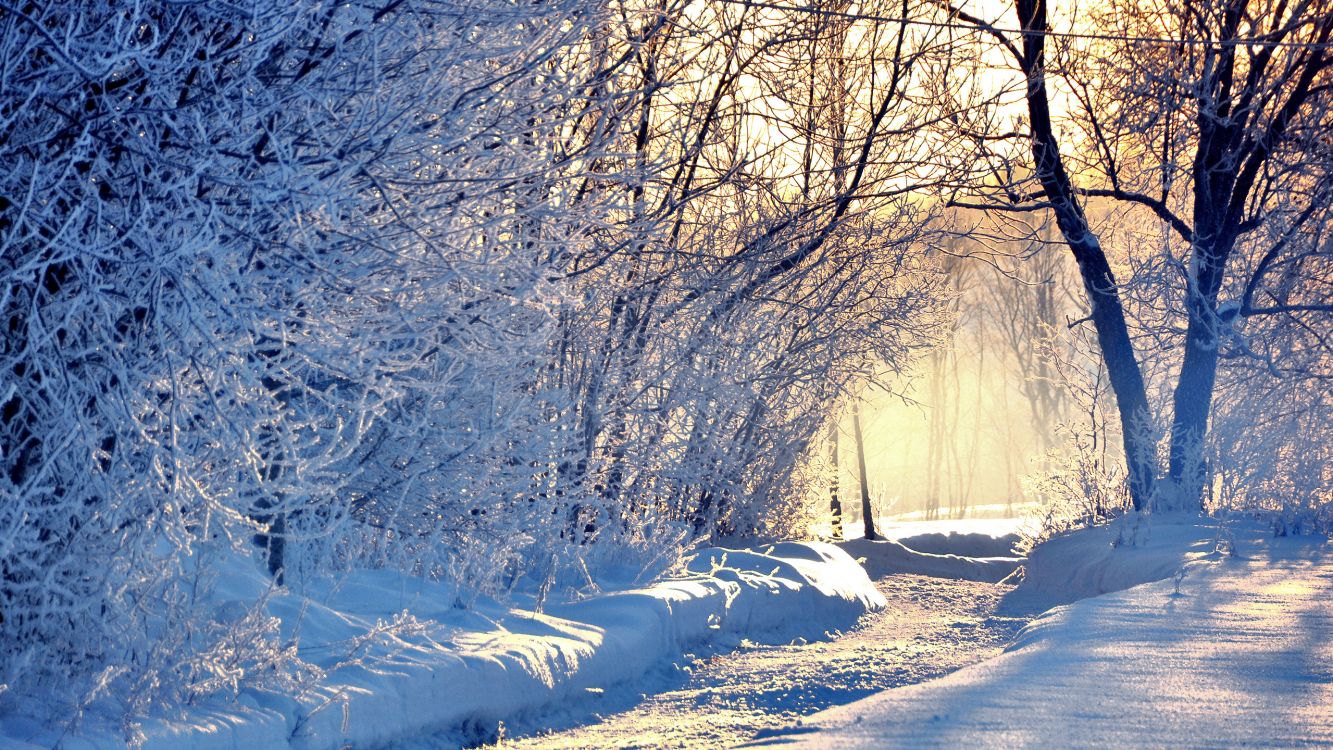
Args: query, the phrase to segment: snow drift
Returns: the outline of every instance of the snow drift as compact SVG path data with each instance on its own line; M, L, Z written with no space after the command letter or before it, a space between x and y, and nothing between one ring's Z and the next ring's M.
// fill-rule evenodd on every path
M892 574L904 573L965 580L996 582L1003 580L1015 571L1021 562L1021 558L1005 557L973 557L954 554L936 554L920 552L897 541L889 540L870 541L862 538L849 540L838 544L842 549L862 561L869 575L876 578Z
M1011 612L1039 613L1052 607L1170 577L1191 563L1216 556L1235 547L1241 538L1246 546L1260 546L1268 528L1253 522L1224 523L1190 514L1129 514L1106 525L1087 528L1055 537L1035 547L1024 563L1021 585L1005 598L1002 609Z
M483 604L472 612L455 609L456 591L450 586L385 571L358 571L331 585L309 587L303 594L268 591L266 612L280 623L283 636L322 679L299 695L244 689L231 701L195 706L182 718L155 718L138 728L146 749L375 747L411 735L454 730L468 723L487 723L595 688L638 678L653 666L727 633L755 639L809 637L851 625L858 616L886 605L862 568L843 551L827 543L779 543L750 550L706 549L696 555L684 575L638 589L615 592L547 608L544 614ZM97 722L95 714L76 736L29 719L7 717L0 731L0 745L19 748L49 747L59 740L64 748L125 748L123 728ZM216 607L219 612L266 596L270 583L250 560L237 557L219 578Z

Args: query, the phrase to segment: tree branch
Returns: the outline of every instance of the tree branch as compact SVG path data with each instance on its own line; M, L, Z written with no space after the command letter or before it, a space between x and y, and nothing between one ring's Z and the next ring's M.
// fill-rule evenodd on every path
M1160 218L1167 223L1187 242L1193 242L1193 231L1190 226L1177 216L1160 200L1140 193L1118 189L1080 189L1076 191L1081 195L1092 197L1108 197L1122 201L1140 204L1150 209Z

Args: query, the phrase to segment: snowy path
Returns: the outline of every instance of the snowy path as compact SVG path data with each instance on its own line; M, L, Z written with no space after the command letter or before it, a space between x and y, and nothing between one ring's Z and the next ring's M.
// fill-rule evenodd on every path
M1269 748L1333 747L1333 545L1313 538L1243 544L1243 558L1193 564L1178 589L1171 579L1077 602L1042 615L1004 655L927 684L904 687L821 713L800 726L774 733L749 747L815 748L1080 748L1123 747L1171 749L1256 747Z
M608 693L592 696L560 717L541 716L542 725L574 727L541 736L505 740L503 749L543 750L597 748L721 748L747 741L760 731L792 724L799 717L894 687L924 681L998 654L1022 622L991 615L1008 586L901 574L881 578L876 584L888 601L887 609L865 617L856 628L833 640L799 645L767 646L747 644L735 651L697 660L687 669L658 675L636 688L653 692L645 699Z

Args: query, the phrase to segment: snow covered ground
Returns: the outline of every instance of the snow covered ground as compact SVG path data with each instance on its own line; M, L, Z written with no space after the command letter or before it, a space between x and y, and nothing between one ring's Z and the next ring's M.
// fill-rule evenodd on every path
M872 579L899 573L925 575L934 577L991 582L1001 581L1013 573L1022 561L1011 551L1018 541L1023 519L984 519L880 521L876 528L878 539L871 541L864 538L862 526L847 527L847 539L836 544L861 562Z
M899 748L1133 747L1137 748L1322 747L1333 745L1333 544L1312 538L1268 539L1260 527L1219 528L1187 519L1158 519L1126 522L1069 535L1039 549L1029 564L1029 578L1012 596L1011 607L1036 606L1128 586L1133 588L1056 607L1032 623L1003 655L932 682L895 689L811 716L799 725L764 736L745 747L822 748Z
M363 571L330 585L273 593L266 606L306 661L326 671L324 678L300 695L253 692L192 707L185 716L144 721L145 746L153 749L442 747L491 736L503 722L529 729L577 723L642 702L624 722L575 730L552 747L620 747L630 731L640 746L714 747L760 733L756 747L1288 747L1333 746L1333 545L1313 539L1271 539L1265 526L1156 515L1064 535L1039 546L1028 560L970 557L1008 543L1009 530L903 527L893 533L907 543L937 543L941 553L924 553L893 540L774 544L748 550L704 549L679 578L548 607L541 614L484 603L469 612L456 608L452 588L383 571ZM12 713L0 719L0 748L92 750L126 747L124 728L99 721L95 712L76 733ZM270 584L249 558L235 558L220 571L218 611L256 600ZM927 683L909 685L992 654L1020 620L1042 613L1003 654ZM829 639L887 603L866 572L877 579L895 607L835 641ZM900 687L802 719L801 715L895 685ZM1006 585L988 584L1020 566Z
M968 554L968 550L959 546L957 542L966 541L982 546L970 556L992 556L1008 554L1009 546L1018 539L1025 527L1035 525L1037 520L1026 513L1013 517L988 515L958 519L941 518L926 520L922 512L877 517L875 527L878 537L910 544L909 540L916 540L920 552L950 552L956 554ZM843 536L848 540L863 538L864 533L863 524L857 519L843 523ZM829 534L832 527L821 527L822 533Z
M329 672L317 686L300 696L247 691L233 700L192 707L182 719L159 718L142 723L144 747L154 750L374 748L403 738L496 721L637 677L683 653L721 639L811 638L849 627L861 616L886 604L859 565L835 546L813 542L775 544L752 550L705 549L696 556L685 575L641 589L615 592L534 612L482 605L470 613L454 608L454 592L447 587L385 571L360 571L330 587L311 587L303 597L286 591L270 597L267 612L281 620L284 635L298 642L301 657ZM125 748L123 728L98 722L95 712L78 732L7 714L0 726L0 747L19 749L60 747L64 750ZM264 595L268 580L246 558L232 559L217 588L219 608L244 605Z
M1018 557L973 557L950 553L940 554L919 552L899 542L888 539L872 541L861 538L838 543L840 547L860 561L871 578L877 579L887 575L902 573L922 575L944 578L991 582L998 582L1010 576L1022 562Z
M928 680L999 654L1024 621L994 617L993 613L1008 585L895 573L876 582L889 604L882 611L866 614L855 627L833 638L769 645L742 640L733 651L699 652L647 679L614 690L592 693L557 710L505 723L505 740L492 750L715 750L746 742L763 729L775 729L830 706L848 703L885 689ZM392 750L458 750L443 737L406 745Z
M899 541L931 535L974 535L1000 539L1018 536L1025 526L1035 523L1032 519L1021 517L999 517L925 520L908 517L894 516L877 520L876 531L881 536ZM854 529L849 527L849 537L862 535L862 528L856 524Z
M520 750L583 750L591 748L644 748L682 750L713 750L747 741L759 731L775 728L832 705L840 705L884 689L927 680L997 654L1028 619L996 616L996 607L1013 586L974 577L980 562L955 555L920 554L895 542L852 540L838 545L858 558L889 603L881 611L865 614L853 629L816 639L798 638L790 642L758 643L738 633L717 640L674 663L665 662L639 680L573 696L557 705L509 717L502 724L476 728L505 739L495 747ZM396 744L393 750L457 750L469 737L449 731ZM967 552L973 543L972 534L954 534L949 522L932 522L924 528ZM905 538L923 538L904 523Z

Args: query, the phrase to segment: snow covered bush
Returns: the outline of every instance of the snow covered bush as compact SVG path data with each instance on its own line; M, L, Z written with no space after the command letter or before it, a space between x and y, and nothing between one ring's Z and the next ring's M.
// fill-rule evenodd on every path
M1077 432L1063 425L1057 432L1064 433L1065 444L1049 452L1045 459L1046 467L1023 477L1025 495L1039 502L1035 524L1025 524L1019 551L1025 554L1039 543L1067 530L1105 523L1132 509L1128 493L1123 465L1107 460L1107 449L1092 434Z
M54 690L69 700L128 693L177 705L187 696L248 681L291 656L249 611L213 612L195 566L205 544L244 551L256 534L271 570L280 577L293 550L314 555L336 550L352 565L374 550L372 528L397 539L426 527L435 548L449 550L450 534L476 534L439 524L458 507L431 507L463 481L482 498L510 494L531 472L511 459L511 429L541 422L523 400L533 359L549 325L543 258L585 225L554 205L568 165L588 156L535 147L526 138L558 132L572 111L592 105L568 80L590 76L585 58L556 55L579 44L594 6L570 2L520 10L499 2L168 4L67 2L6 13L0 25L4 53L0 271L3 313L0 458L0 678L11 701ZM234 650L226 678L197 664ZM432 481L440 493L409 508L386 498L418 499ZM413 516L410 523L375 525L393 511Z
M841 58L860 32L851 24L773 8L757 14L727 2L672 3L611 35L636 59L615 77L620 86L648 92L614 113L621 137L624 171L643 175L630 188L631 204L598 240L610 252L601 263L578 259L568 268L569 305L562 310L547 389L569 394L556 420L567 430L550 475L554 494L597 521L582 525L602 538L684 527L692 538L781 533L801 515L790 506L810 500L812 477L800 468L817 437L853 390L878 368L902 366L936 327L939 280L922 254L933 213L908 199L902 187L928 179L897 156L930 148L910 135L918 113L913 88L871 63L808 66L812 50ZM916 54L915 39L904 39L904 66Z
M1295 372L1276 378L1266 369L1241 365L1224 370L1212 435L1207 449L1209 505L1211 510L1253 512L1271 520L1276 534L1333 533L1333 449L1323 437L1333 426L1333 398L1313 380Z
M1050 427L1053 446L1040 459L1040 465L1020 479L1026 497L1039 503L1034 523L1024 525L1018 551L1025 554L1040 543L1066 530L1105 523L1133 509L1124 459L1116 447L1120 440L1107 374L1096 353L1095 344L1087 331L1048 328L1036 347L1036 357L1042 361L1047 384L1060 392L1066 417ZM1139 443L1153 445L1159 442L1148 435Z
M6 11L0 25L0 461L0 711L37 701L64 716L100 701L131 717L257 684L291 692L317 678L264 612L261 592L217 598L215 573L252 557L277 586L302 587L356 568L384 567L450 581L459 607L479 594L587 583L597 565L661 570L699 538L785 534L799 525L809 447L851 385L875 368L903 363L934 325L934 278L920 251L932 217L901 190L919 178L888 155L910 147L914 107L902 78L886 83L874 66L805 72L800 45L847 45L846 24L822 24L789 38L783 17L754 17L725 2L705 10L734 30L705 44L694 10L565 0L533 6L486 0L138 4L66 0ZM833 75L849 102L864 92L878 109L846 115L828 138L743 83L740 75L801 76L805 116L830 117L838 108L811 99ZM783 145L757 160L752 125L778 118Z

